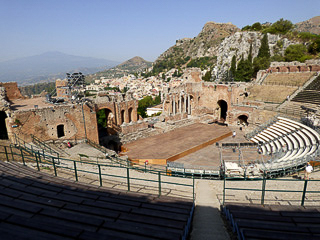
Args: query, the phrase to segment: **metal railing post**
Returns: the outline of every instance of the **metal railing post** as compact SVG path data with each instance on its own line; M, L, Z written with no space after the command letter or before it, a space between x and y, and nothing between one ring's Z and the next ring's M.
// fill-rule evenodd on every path
M195 188L194 187L195 183L194 174L192 174L193 184L193 203L195 200Z
M12 159L13 162L14 160L14 156L11 144L10 143L10 148Z
M52 157L52 162L54 170L55 177L56 175L57 177L57 173L54 159L56 158Z
M40 171L39 163L37 154L35 154L36 162L38 171Z
M161 175L159 170L158 174L158 178L159 192L159 196L161 196Z
M25 163L23 152L24 151L20 148L21 157L22 159L23 165L27 165Z
M73 161L74 163L75 177L76 181L78 181L78 178L76 165L76 161Z
M40 152L38 149L38 159L41 164L41 159Z
M262 189L261 201L261 205L265 204L264 203L265 193L266 182L266 179L265 170L263 173Z
M224 177L223 190L223 204L222 205L226 204L225 203L225 192L226 180L226 176L224 173Z
M308 180L305 180L304 185L303 193L301 202L301 206L304 206L305 197L307 188Z
M127 181L128 191L130 191L130 181L129 172L129 168L127 168Z
M99 175L100 186L102 186L102 178L101 171L101 167L102 166L98 165Z
M8 147L4 146L5 153L7 162L9 162L8 151L7 153L7 148Z

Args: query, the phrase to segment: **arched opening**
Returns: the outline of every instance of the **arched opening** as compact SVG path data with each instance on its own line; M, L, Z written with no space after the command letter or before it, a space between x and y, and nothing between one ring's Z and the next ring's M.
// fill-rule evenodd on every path
M287 67L287 72L290 72L290 67Z
M107 147L107 148L115 151L118 152L119 148L118 145L119 144L112 140L108 142Z
M312 71L312 66L308 66L308 71L312 72L310 71Z
M133 109L131 108L128 109L129 123L132 121L133 121Z
M280 72L280 67L277 67L276 70L278 72Z
M106 137L104 136L112 135L116 133L113 129L113 127L115 123L115 119L113 114L111 110L106 108L107 109L102 109L98 111L97 112L96 116L98 128L99 138Z
M181 111L182 113L185 112L185 108L184 103L185 105L184 99L183 95L182 97L181 95Z
M220 100L216 103L218 103L220 110L220 117L219 115L220 120L225 121L227 116L228 105L226 101L222 100Z
M64 126L65 125L61 124L57 126L57 137L60 138L65 136Z
M238 124L241 125L246 125L247 127L248 123L248 116L244 115L240 115L239 117L238 115Z
M7 117L6 113L4 111L0 111L0 139L4 139L4 140L8 139L7 127L6 126L5 120Z
M125 110L121 110L121 124L124 123L125 119L124 114L125 116Z
M300 71L301 73L301 67L299 66L297 68L299 73Z
M194 102L193 97L194 96L190 95L190 100L189 107L190 105L189 114L190 116L192 113L193 100Z

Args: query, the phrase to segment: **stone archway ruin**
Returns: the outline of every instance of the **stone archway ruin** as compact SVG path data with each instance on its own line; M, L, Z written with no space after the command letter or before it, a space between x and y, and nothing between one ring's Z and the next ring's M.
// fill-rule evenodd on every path
M6 113L4 111L0 111L0 139L2 139L7 140L8 138L8 134L5 120L7 117Z
M227 117L228 105L226 101L224 100L219 100L217 103L219 107L219 120L226 121Z
M243 114L244 115L240 115L237 117L238 125L246 125L247 127L248 123L248 116Z
M133 121L134 116L133 115L133 108L129 108L128 111L128 113L129 123Z

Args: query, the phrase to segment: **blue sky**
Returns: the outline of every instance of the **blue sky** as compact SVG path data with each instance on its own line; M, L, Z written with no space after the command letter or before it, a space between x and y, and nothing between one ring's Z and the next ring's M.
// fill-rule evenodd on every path
M153 61L163 52L171 46L175 44L175 40L186 37L195 37L201 30L205 23L209 21L222 22L231 22L240 28L246 25L250 25L256 22L274 22L282 18L290 20L295 23L320 15L320 0L270 0L266 1L258 0L226 0L222 1L208 0L65 0L0 0L0 62L22 57L35 55L50 51L58 51L73 55L103 58L121 62L135 56L140 56L149 61Z

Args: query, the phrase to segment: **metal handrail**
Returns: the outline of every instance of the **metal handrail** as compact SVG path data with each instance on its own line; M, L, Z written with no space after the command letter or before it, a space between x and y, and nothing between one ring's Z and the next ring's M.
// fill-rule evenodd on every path
M41 148L44 148L48 150L48 152L49 150L51 154L53 153L59 155L59 153L46 144L38 138L35 136L31 134L32 142L36 142L35 143L40 145Z
M192 199L194 200L195 197L194 192L194 177L192 177L192 184L186 184L175 182L161 181L161 174L170 177L175 178L175 176L172 176L165 171L158 171L151 169L146 169L129 165L121 165L117 166L113 164L98 164L94 163L75 160L64 158L58 158L54 156L44 154L39 151L38 152L32 151L30 153L30 149L19 146L11 146L9 147L0 145L5 150L0 152L0 154L5 154L5 160L10 161L16 161L19 157L24 165L26 165L26 161L36 162L37 170L40 171L41 169L39 164L52 166L54 171L55 176L58 176L58 168L70 170L74 172L75 180L78 181L78 173L81 172L97 175L99 176L100 186L102 186L102 180L103 176L122 178L127 180L127 187L130 192L130 184L131 180L135 180L147 182L154 182L158 183L158 190L160 196L162 193L161 184L169 184L179 186L192 187ZM138 178L130 177L129 170L145 171L149 173L158 175L158 181L152 180L145 178ZM112 174L102 173L101 168L103 167L115 168L122 169L126 169L126 176L121 176L116 174ZM79 164L93 166L93 168L97 167L98 171L91 171L78 169L77 166ZM14 148L17 151L13 151Z
M224 177L223 192L223 204L221 205L224 205L226 201L226 190L243 191L257 192L261 192L261 204L262 206L265 202L265 193L268 192L274 192L295 193L302 193L302 196L300 204L302 206L304 206L305 202L305 197L307 193L320 193L320 191L308 190L307 189L308 182L319 182L320 180L310 180L290 179L276 179L268 178L266 173L264 171L263 176L263 178L254 179L254 181L262 181L261 188L252 188L232 187L226 187L226 182L229 180L235 180L234 178L230 178ZM278 189L268 189L266 188L267 184L267 181L293 181L298 182L296 181L302 182L303 180L304 184L304 185L302 190L298 190Z

